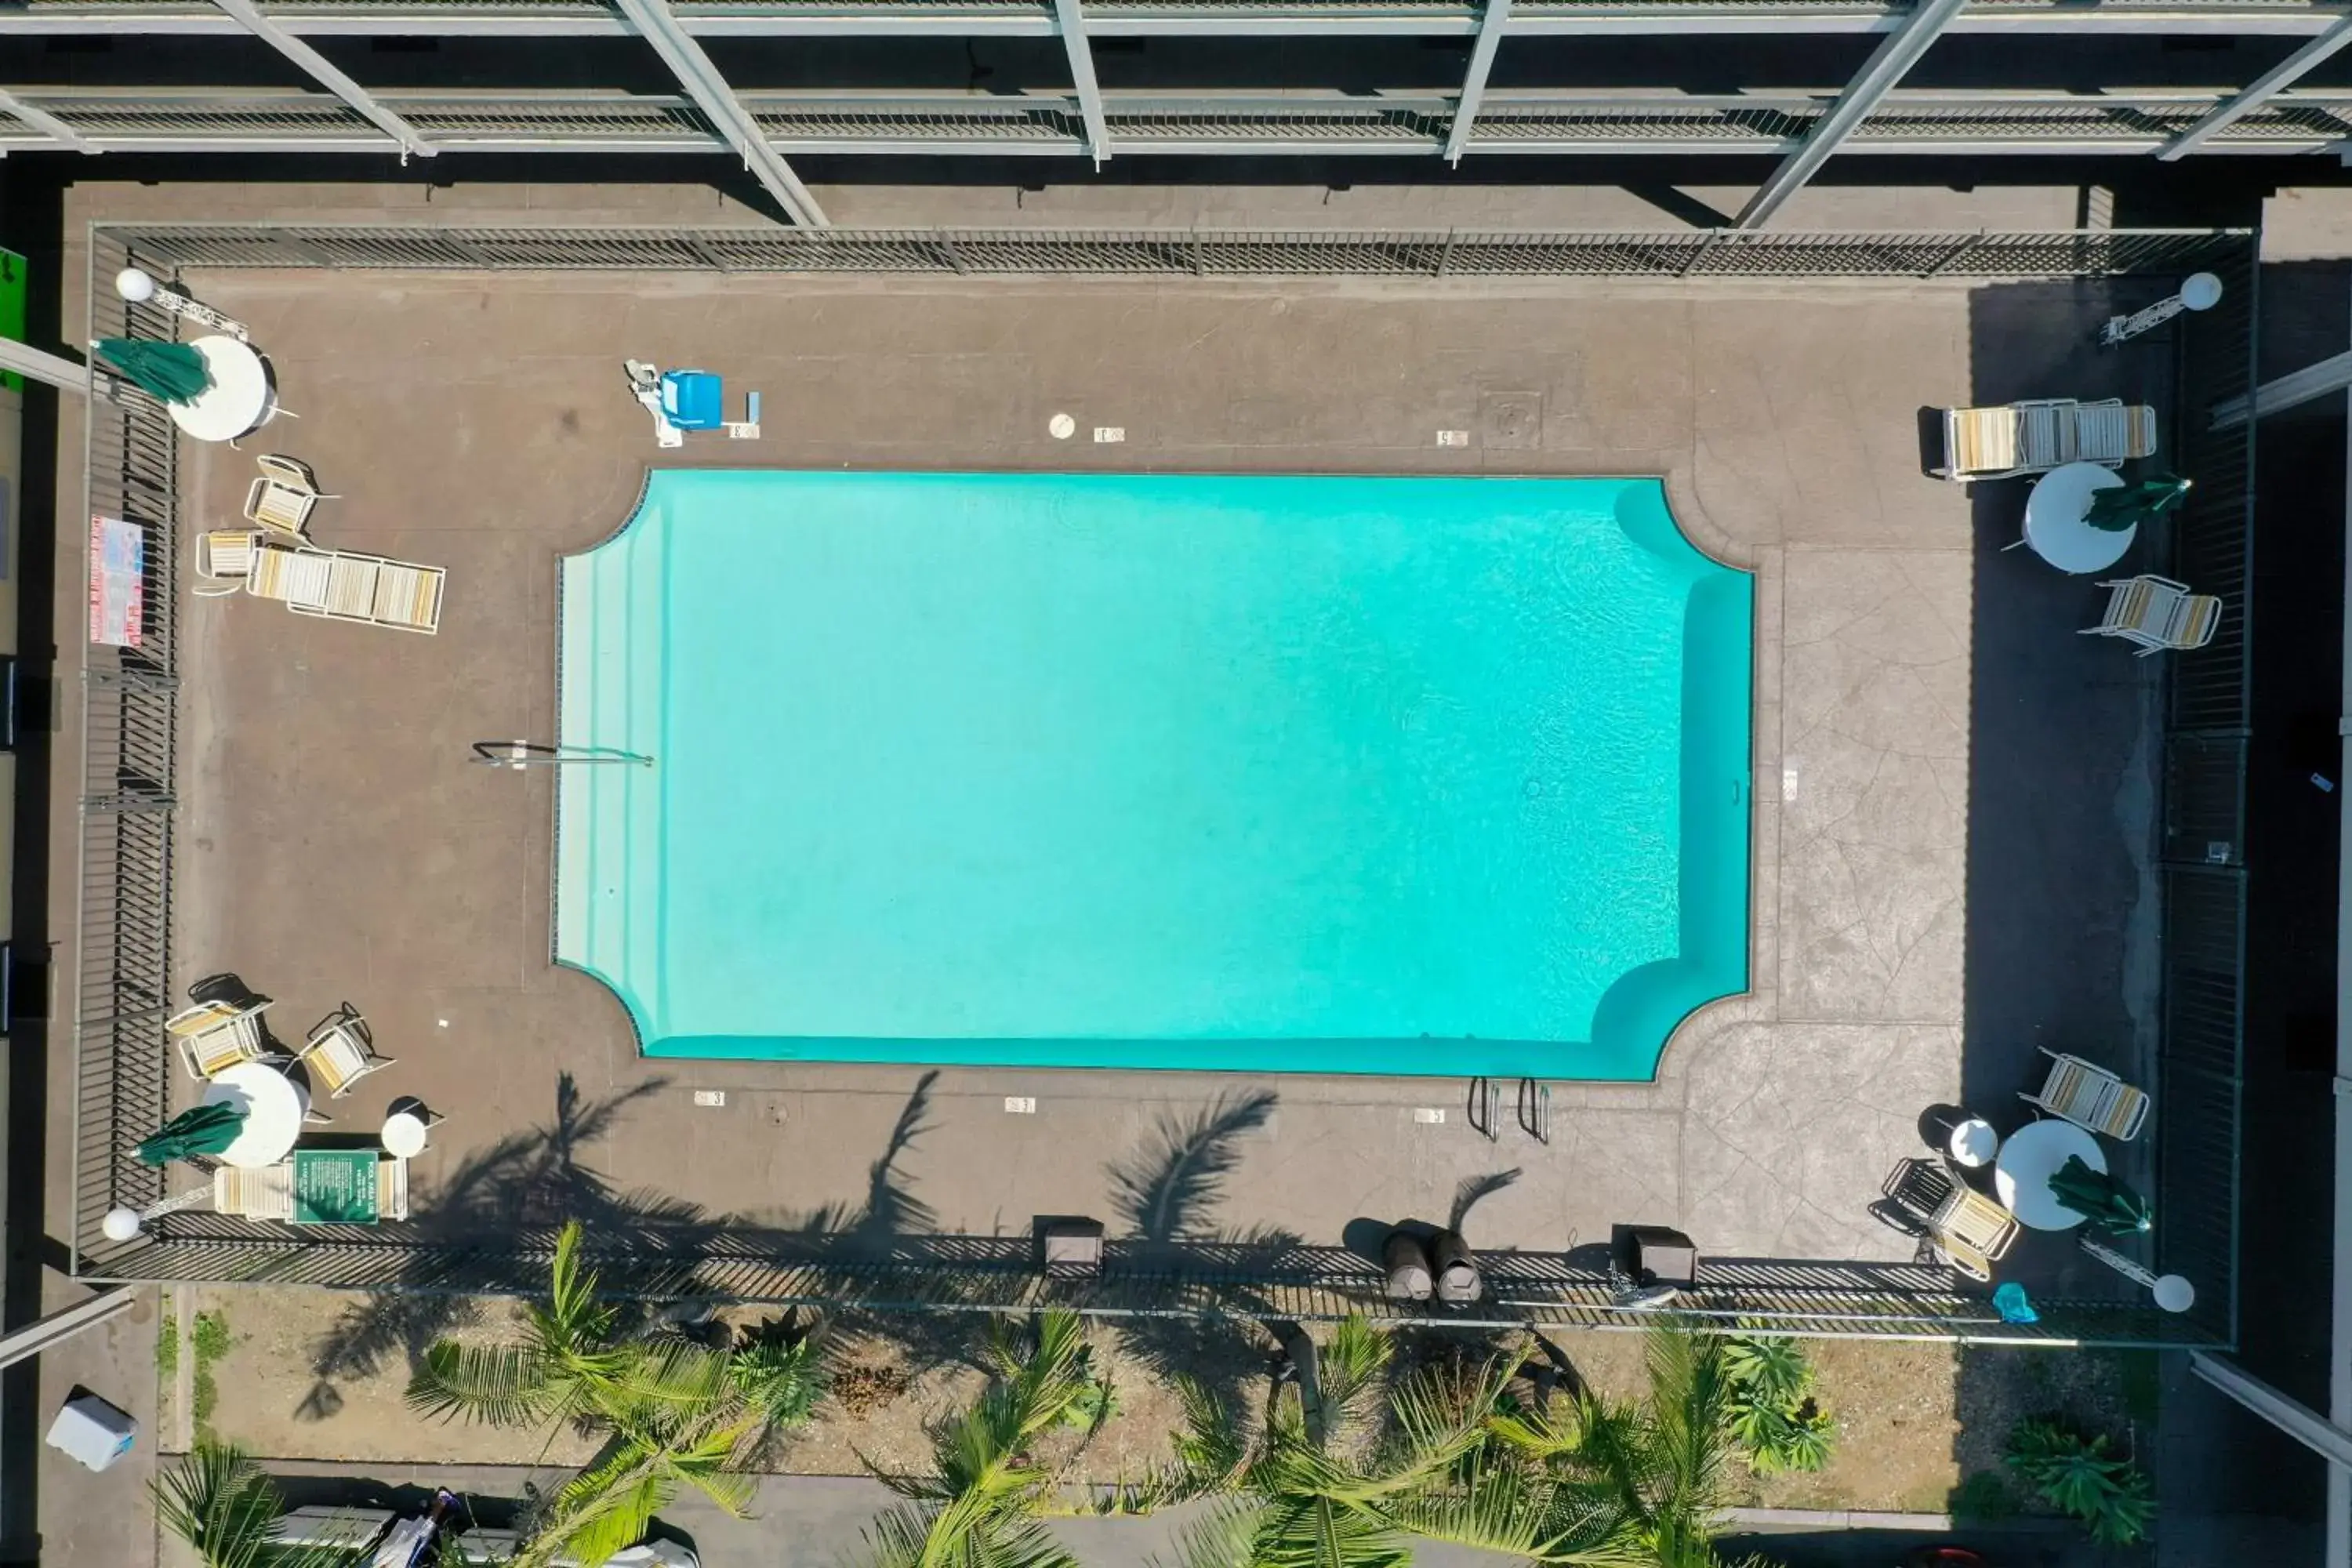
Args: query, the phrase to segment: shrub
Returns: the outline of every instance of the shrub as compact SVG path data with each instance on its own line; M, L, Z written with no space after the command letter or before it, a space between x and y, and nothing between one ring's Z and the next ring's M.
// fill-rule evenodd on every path
M1955 1520L1970 1522L2000 1522L2014 1518L2018 1510L2016 1499L2005 1479L1996 1470L1972 1472L1950 1491L1947 1508Z
M2012 1470L2051 1505L2084 1524L2095 1541L2110 1545L2132 1545L2146 1537L2155 1509L2152 1484L2132 1459L2110 1454L2105 1436L2088 1436L2053 1417L2021 1422L2007 1441L2006 1458Z
M1730 1407L1729 1428L1745 1450L1750 1468L1759 1474L1821 1470L1827 1463L1834 1447L1835 1423L1811 1394L1815 1375L1798 1342L1786 1336L1742 1336L1727 1341L1725 1362L1736 1387Z

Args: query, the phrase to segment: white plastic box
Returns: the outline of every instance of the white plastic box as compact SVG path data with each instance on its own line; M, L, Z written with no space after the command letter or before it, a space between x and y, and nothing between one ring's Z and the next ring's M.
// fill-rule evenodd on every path
M105 1470L133 1447L137 1430L136 1421L128 1414L94 1394L83 1394L69 1400L60 1410L47 1434L47 1442L95 1472Z

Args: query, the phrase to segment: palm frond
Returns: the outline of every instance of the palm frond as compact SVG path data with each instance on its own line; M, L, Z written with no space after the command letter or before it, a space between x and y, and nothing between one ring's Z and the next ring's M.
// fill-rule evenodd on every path
M1391 1335L1355 1314L1339 1322L1328 1342L1321 1347L1318 1361L1320 1392L1327 1409L1339 1413L1345 1418L1360 1421L1366 1414L1366 1407L1392 1359L1393 1346Z
M1253 1498L1226 1500L1184 1526L1179 1533L1173 1563L1163 1563L1156 1557L1149 1560L1148 1568L1255 1568L1255 1543L1259 1525L1266 1511L1265 1505Z
M1591 1494L1507 1464L1476 1466L1455 1484L1424 1489L1400 1500L1393 1511L1399 1523L1416 1535L1545 1563L1560 1561L1564 1554L1595 1546L1606 1540L1619 1522L1620 1512Z
M1411 1562L1410 1540L1386 1514L1347 1507L1328 1497L1283 1497L1270 1501L1261 1516L1254 1541L1251 1568L1405 1568Z
M242 1448L199 1438L190 1453L151 1485L159 1518L164 1527L193 1548L207 1568L256 1568L270 1554L272 1529L283 1510L282 1500L271 1480Z
M787 1343L764 1339L735 1349L729 1360L729 1373L739 1394L770 1428L788 1428L806 1424L824 1392L827 1380L813 1343L805 1339Z
M552 1354L572 1353L603 1346L613 1337L615 1309L597 1298L597 1274L583 1265L580 1256L584 1230L579 1221L567 1222L559 1234L550 1269L549 1295L544 1306L533 1305L529 1316L539 1337Z
M537 1345L478 1346L443 1340L428 1347L405 1390L408 1407L424 1416L446 1419L456 1415L497 1426L533 1426L552 1416L562 1403L547 1354Z

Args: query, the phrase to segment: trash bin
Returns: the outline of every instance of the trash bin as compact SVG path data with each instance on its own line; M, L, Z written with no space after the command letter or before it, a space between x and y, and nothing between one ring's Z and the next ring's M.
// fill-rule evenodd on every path
M138 1426L130 1415L100 1397L85 1393L68 1399L47 1432L47 1444L62 1451L93 1471L103 1471L133 1447Z

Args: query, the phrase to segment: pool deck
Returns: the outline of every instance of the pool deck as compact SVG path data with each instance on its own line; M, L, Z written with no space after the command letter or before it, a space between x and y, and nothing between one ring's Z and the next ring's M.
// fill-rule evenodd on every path
M951 281L218 271L191 275L194 293L252 325L299 416L234 449L183 443L184 530L235 525L257 449L302 457L331 491L312 527L319 542L449 568L443 629L431 639L316 621L241 596L185 604L177 974L232 972L277 1000L268 1021L285 1041L349 999L398 1064L332 1106L342 1131L371 1128L391 1097L418 1095L448 1118L414 1169L422 1224L653 1215L851 1232L1026 1233L1036 1214L1095 1214L1121 1232L1193 1237L1275 1229L1328 1244L1356 1217L1445 1219L1467 1200L1474 1245L1554 1249L1605 1238L1614 1222L1675 1223L1719 1256L1907 1258L1912 1247L1866 1212L1895 1160L1921 1152L1921 1110L1961 1097L2011 1126L2041 1043L2130 1065L2153 1005L2154 661L2074 630L2096 618L2101 595L2013 551L2022 483L1961 489L1922 475L1922 408L2026 396L2152 395L2168 420L2162 349L2090 350L2104 286L1862 283ZM1662 475L1694 541L1758 575L1753 990L1686 1023L1653 1084L1554 1084L1549 1146L1512 1128L1507 1085L1497 1142L1465 1126L1463 1080L644 1061L613 995L549 960L551 776L468 766L471 742L554 731L555 563L619 525L656 461L782 467ZM624 355L707 366L764 395L764 438L658 453L619 372ZM141 216L148 192L100 185L73 197L80 216ZM2070 1243L2029 1237L2039 1280L2074 1272ZM1214 1173L1166 1204L1171 1166L1213 1150ZM1079 438L1052 440L1047 418L1066 410Z

